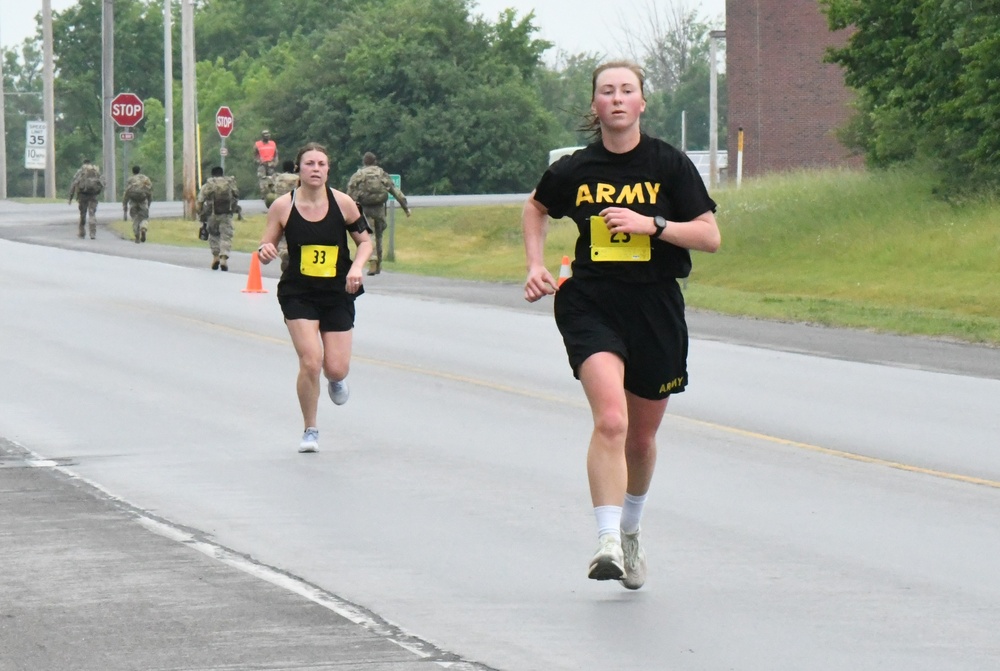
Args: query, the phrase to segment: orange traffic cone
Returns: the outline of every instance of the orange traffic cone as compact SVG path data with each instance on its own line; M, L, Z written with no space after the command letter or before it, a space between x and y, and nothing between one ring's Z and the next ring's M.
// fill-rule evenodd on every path
M559 275L557 281L557 287L561 287L564 282L571 277L570 261L569 256L564 255L562 259Z
M257 251L251 254L251 261L246 288L242 291L246 293L267 293L267 289L263 289L262 284L260 264Z

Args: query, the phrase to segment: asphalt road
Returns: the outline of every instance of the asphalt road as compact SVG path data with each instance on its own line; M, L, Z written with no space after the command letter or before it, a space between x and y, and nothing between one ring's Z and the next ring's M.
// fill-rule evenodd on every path
M372 279L360 303L349 405L321 407L321 452L313 458L298 455L293 358L273 300L274 269L265 268L266 294L242 294L248 257L238 255L229 274L208 271L207 249L176 250L118 240L102 229L95 241L75 239L72 208L0 205L0 370L0 652L0 669L346 668L659 669L995 669L1000 659L1000 585L994 559L1000 549L999 355L991 348L692 313L692 387L672 403L661 438L661 464L643 526L651 564L649 584L636 594L583 578L594 538L582 462L590 421L581 392L569 374L547 304L526 305L517 286L435 280L385 273Z

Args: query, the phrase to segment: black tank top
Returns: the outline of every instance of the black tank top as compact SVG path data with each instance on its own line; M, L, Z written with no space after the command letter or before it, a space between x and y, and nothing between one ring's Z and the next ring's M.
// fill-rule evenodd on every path
M345 286L347 274L352 264L347 238L346 222L331 189L327 188L328 211L324 218L318 221L309 221L302 216L295 204L297 190L291 191L292 207L283 232L288 245L289 261L287 269L282 273L278 286L278 297L285 297L316 293L346 293ZM350 296L355 297L362 293L363 289ZM305 260L302 254L305 247Z

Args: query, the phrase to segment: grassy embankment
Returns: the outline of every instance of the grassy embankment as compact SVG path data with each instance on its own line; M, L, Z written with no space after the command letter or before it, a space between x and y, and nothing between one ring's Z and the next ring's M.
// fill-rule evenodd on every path
M948 338L1000 346L1000 207L995 203L977 203L954 207L933 198L927 180L913 173L868 173L831 171L778 176L745 182L742 189L721 189L715 194L724 244L717 255L694 253L694 270L686 288L688 306L730 314ZM397 211L395 240L396 260L385 265L389 271L491 281L521 282L525 273L519 221L520 205L415 209L410 220ZM205 245L196 239L197 223L165 219L151 223L150 242ZM571 254L576 230L567 220L551 221L547 247L547 264L556 273L562 254ZM264 223L262 214L237 223L236 250L256 249ZM130 224L118 224L130 236Z

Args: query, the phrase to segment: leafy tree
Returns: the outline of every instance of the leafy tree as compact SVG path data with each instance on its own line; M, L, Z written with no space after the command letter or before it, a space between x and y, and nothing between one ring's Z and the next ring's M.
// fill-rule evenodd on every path
M545 164L548 149L581 141L575 130L589 106L589 79L596 57L571 57L564 72L544 68L540 55L552 45L535 37L534 15L505 10L493 21L470 13L474 0L213 0L196 5L198 105L203 171L218 163L221 142L214 130L214 115L220 104L231 107L237 122L227 141L226 172L236 175L245 194L257 191L251 148L262 128L270 128L285 158L307 140L319 140L330 146L334 183L344 183L365 150L376 150L387 169L405 174L408 192L460 193L528 190ZM101 79L102 0L83 0L53 17L58 184L66 185L84 155L100 162L104 121ZM128 163L138 163L158 184L163 178L165 111L163 107L162 0L137 0L115 4L115 92L131 91L146 103L146 118L137 128ZM12 86L41 91L40 33L26 43L22 58L5 52L5 78ZM40 101L27 97L7 102L21 117L9 120L8 157L23 151L23 122L40 116ZM182 105L179 7L174 3L174 129L179 132ZM175 177L181 173L183 136L174 132ZM29 175L22 175L17 188L23 192Z
M934 165L940 175L943 193L953 195L965 191L994 190L1000 188L998 116L996 59L1000 22L995 3L963 0L921 0L913 2L890 0L821 0L832 29L854 28L846 46L831 50L827 59L844 67L847 84L859 91L857 116L845 135L875 167L916 160Z
M957 175L962 164L970 167L965 175L969 187L979 190L996 190L1000 184L1000 61L996 58L1000 51L1000 16L994 10L974 16L967 22L960 51L963 61L962 73L959 77L960 91L955 98L942 106L942 123L952 124L962 135L955 144L956 151L945 154L945 175ZM964 123L956 125L952 119L962 119Z
M544 164L543 148L550 147L554 120L540 105L533 78L547 43L529 38L534 31L529 17L518 21L511 12L503 14L496 25L469 17L466 0L401 0L359 8L347 15L313 47L304 40L296 45L298 59L267 86L252 95L252 105L273 121L271 131L284 128L296 145L312 139L323 140L331 150L332 181L344 184L366 150L376 151L387 170L404 174L412 192L472 193L526 190Z
M544 69L539 80L542 106L553 115L560 131L552 148L583 145L591 141L589 133L581 129L590 110L591 103L592 73L605 59L597 53L583 53L572 55L561 52L553 68Z
M646 20L632 23L639 27L625 36L634 59L643 66L646 73L647 112L643 129L679 147L684 136L682 129L682 112L686 112L686 149L705 149L709 148L710 80L710 24L701 17L698 9L689 7L684 0L672 0L666 3L649 3L645 10ZM726 138L726 117L727 99L724 78L720 77L718 82L718 133L720 138Z
M104 115L102 95L102 0L80 0L77 4L53 15L53 47L57 75L54 88L57 124L57 149L62 159L57 166L57 184L67 185L83 157L101 160ZM162 3L155 0L138 0L128 3L115 3L114 46L115 93L129 91L146 101L163 95L163 54Z
M1 50L0 55L4 60L2 85L5 92L6 157L8 169L8 194L25 196L33 193L33 172L23 168L27 121L43 119L42 78L42 55L31 40L26 40L18 49Z

